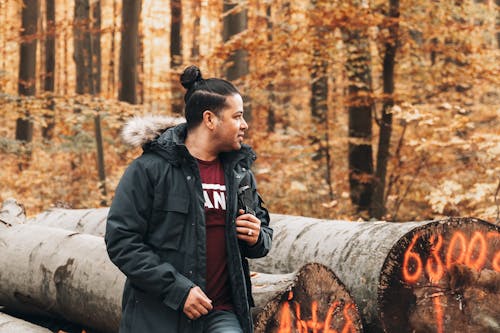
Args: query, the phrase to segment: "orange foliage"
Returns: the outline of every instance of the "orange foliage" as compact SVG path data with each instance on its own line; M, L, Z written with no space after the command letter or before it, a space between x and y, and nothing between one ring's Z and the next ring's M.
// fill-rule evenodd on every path
M365 213L357 213L350 203L348 176L348 116L346 110L346 49L342 39L342 28L366 29L370 44L373 90L369 97L375 99L377 116L385 97L382 91L382 66L385 43L390 43L388 30L394 22L385 17L387 1L378 0L369 3L371 7L355 5L360 1L317 1L316 9L306 0L264 2L252 0L243 3L248 15L248 30L223 43L221 34L223 18L221 1L183 1L183 66L196 62L207 76L223 76L225 61L230 53L240 48L248 51L249 73L236 83L249 99L250 141L259 155L255 168L259 187L271 212L343 219L370 219ZM500 132L499 49L496 40L495 16L497 11L492 3L419 1L409 0L400 4L400 47L397 52L395 105L392 110L394 121L387 184L386 219L404 221L437 218L446 215L467 215L494 221L499 217ZM111 45L119 46L119 7L113 12L111 1L102 1L102 93L100 97L74 96L75 69L72 59L72 2L57 1L57 27L55 136L49 143L42 140L40 130L47 120L46 96L22 100L15 97L19 56L20 1L0 1L0 187L0 201L12 196L24 203L30 216L55 205L67 205L75 208L100 206L103 199L109 205L115 187L125 167L141 151L124 146L119 139L119 130L132 114L170 113L171 80L180 69L169 67L169 8L166 0L144 2L142 23L144 62L141 74L145 104L135 107L114 101L118 84L118 52L111 54ZM311 118L311 66L326 61L328 74L327 121L316 125ZM97 109L102 117L108 194L102 199L97 175L93 118ZM15 120L29 110L36 125L33 145L24 145L14 140ZM319 148L326 148L332 159L328 162L316 158ZM37 78L38 91L44 74L40 55ZM377 145L378 125L374 121L373 148ZM21 170L20 166L31 151L30 163ZM196 44L200 54L190 53ZM273 130L268 132L271 120L275 123ZM201 15L197 28L196 15ZM322 52L313 54L314 47Z

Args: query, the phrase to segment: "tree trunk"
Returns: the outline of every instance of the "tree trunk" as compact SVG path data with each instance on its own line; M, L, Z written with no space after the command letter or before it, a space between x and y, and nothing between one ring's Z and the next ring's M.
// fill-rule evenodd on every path
M99 95L101 92L101 79L102 73L101 68L102 64L101 49L101 20L102 22L101 13L101 0L97 0L92 2L91 10L92 14L91 27L91 38L92 72L92 85L93 89L92 94L95 95Z
M27 317L37 315L41 319L43 315L49 316L56 320L65 320L104 332L117 332L121 311L121 295L125 277L109 260L102 237L76 233L72 231L32 224L24 225L3 228L0 238L0 243L4 244L2 251L5 255L0 258L0 264L7 269L0 271L0 303L6 306L8 310L22 314ZM319 264L307 264L294 273L275 275L255 273L251 276L254 296L257 308L255 320L256 332L266 332L275 331L276 327L293 329L298 324L311 328L349 329L353 332L361 332L361 321L357 308L348 292L331 270ZM96 221L101 220L96 216L106 212L102 209L96 209L94 217ZM76 216L82 212L77 209ZM43 215L38 217L43 221ZM88 220L92 219L88 213Z
M295 273L283 275L271 275L256 273L253 280L253 294L257 304L265 305L259 311L254 320L255 333L282 332L362 332L361 320L356 306L347 290L330 269L322 265L313 263L304 265Z
M14 199L12 198L7 198L2 204L0 211L0 227L12 226L17 224L24 223L26 220L25 210L23 206Z
M272 80L266 87L266 91L268 92L268 100L266 128L268 133L272 133L275 131L276 123L276 105L275 87ZM268 31L267 36L267 42L272 43L273 39L273 6L269 4L270 5L266 5L266 9L267 31ZM269 53L269 60L270 62L272 57Z
M101 0L93 2L91 10L92 16L92 26L90 42L90 48L89 52L90 56L90 61L89 61L91 70L90 85L90 93L93 95L99 95L101 91L101 67L102 63L101 58L100 34L101 26ZM100 111L97 107L95 110L94 123L94 130L96 142L96 157L99 183L99 187L101 194L101 205L103 206L107 205L107 199L106 178L104 158L104 149L102 135Z
M52 333L49 329L35 325L29 322L23 320L0 312L0 333L13 333L17 332L28 333Z
M383 222L372 223L323 220L303 217L271 214L271 225L275 235L271 252L264 258L251 260L251 270L271 274L288 274L311 262L320 263L330 268L349 290L355 303L359 306L366 331L373 332L447 332L459 331L476 332L494 332L500 316L499 310L492 299L498 299L500 291L497 283L500 272L500 227L474 218L453 218L437 221L395 223ZM28 221L32 224L47 225L103 235L105 226L108 208L82 210L70 210L56 209L43 213ZM256 300L261 299L259 295L259 283L253 283ZM424 312L428 314L421 320L411 314Z
M137 92L139 57L139 24L142 4L142 0L130 0L122 2L122 20L120 56L119 75L120 79L118 100L133 104L137 104L138 102Z
M500 50L500 0L495 0L495 3L497 7L496 24L496 34L497 46Z
M183 62L182 55L182 25L183 21L182 4L182 0L170 0L171 12L171 25L170 38L171 42L170 47L170 51L171 85L171 94L172 98L171 105L172 112L175 114L183 114L184 106L184 102L183 98L184 94L184 89L179 81L180 74L182 70L181 66Z
M69 91L69 79L68 66L69 68L68 59L68 43L69 35L68 28L66 28L70 25L70 21L68 11L68 6L66 3L64 6L64 16L65 26L63 32L63 78L62 78L64 82L63 87L63 95L67 95Z
M368 37L365 30L346 29L342 32L347 53L347 58L345 64L345 69L348 80L347 94L347 98L349 117L349 155L348 159L349 163L349 173L350 195L351 201L357 208L359 212L369 209L373 192L373 174L372 137L372 111L374 106L374 102L371 96L371 78L370 57Z
M500 272L500 228L484 221L470 218L449 219L438 221L395 223L383 222L368 223L361 222L332 221L273 214L271 226L274 230L273 248L266 257L251 261L251 270L274 274L293 271L311 261L323 264L332 269L340 280L344 282L361 311L365 332L453 332L457 331L478 332L493 332L500 317L500 310L492 298L498 299L500 292L496 286L493 291L471 280L473 287L483 292L483 298L478 297L479 291L472 295L450 281L456 280L455 266L464 265L479 273L498 276ZM433 314L417 322L409 314L421 311ZM427 305L429 297L435 300L431 309ZM427 331L421 327L433 327Z
M115 52L116 46L115 48L116 41L115 43L116 28L117 30L116 16L118 15L117 10L117 0L113 0L113 17L111 35L110 37L111 41L110 53L108 67L108 80L107 97L114 96L115 92Z
M333 193L331 176L330 172L331 158L330 154L328 104L327 106L328 96L328 58L324 51L324 44L325 37L323 33L324 28L320 26L316 26L317 23L313 21L313 28L316 37L313 41L312 63L311 74L311 98L310 102L312 123L313 123L313 134L311 135L312 145L317 147L314 153L313 159L319 167L321 173L321 177L329 187L329 194L330 200L333 200ZM321 11L325 6L324 1L312 0L312 4L316 11Z
M233 1L223 1L223 15L225 15L223 19L223 41L228 42L234 37L248 28L248 11L247 9L248 3L241 0L237 0ZM243 48L240 43L240 46L233 50L225 62L225 75L228 80L233 81L240 81L236 84L243 86L243 77L249 73L249 68L248 51ZM245 112L245 119L250 125L252 121L251 101L248 94L243 97Z
M2 230L0 237L3 254L0 258L0 266L4 268L0 273L0 302L11 311L27 314L43 314L61 318L105 332L118 332L119 315L121 311L121 295L125 277L112 263L107 255L103 238L60 229L29 225L18 225Z
M48 96L47 105L48 112L44 114L46 124L42 128L42 137L47 140L52 140L55 123L55 104L52 94L53 96L55 85L55 47L56 43L55 8L55 0L46 0L46 31L47 31L45 43L45 68L44 87L44 91L52 93Z
M104 236L105 233L106 221L109 208L78 209L70 209L54 208L41 213L28 220L27 223L42 226L58 228L98 236Z
M90 7L89 0L76 0L74 10L74 25L73 29L74 39L74 58L76 69L76 94L91 94L92 76L93 69L90 64L92 55L91 50L90 15Z
M380 128L376 170L374 182L374 190L371 205L371 216L380 219L385 215L386 208L385 205L385 190L387 167L389 156L390 142L392 130L392 108L394 104L394 87L395 89L394 77L395 59L398 45L399 11L399 0L389 0L389 19L394 20L390 22L388 40L385 44L385 51L383 65L383 89L385 97L382 108L382 115L380 123Z
M230 11L240 6L246 6L246 4L239 0L228 2L224 0L223 13L228 14L224 16L223 27L223 41L225 42L229 41L232 37L242 32L247 29L247 10L242 8L236 10L236 12L228 13ZM249 73L248 52L240 47L239 49L234 50L227 60L226 76L229 81L234 81Z
M198 1L192 1L193 25L193 34L191 50L191 58L194 63L199 62L200 48L199 36L201 32L200 25L201 7L201 3Z
M20 51L20 58L18 84L18 93L22 96L33 96L36 92L36 59L37 39L36 35L37 31L39 3L38 0L24 0L22 8L22 19ZM27 142L31 142L33 137L33 124L27 109L24 117L16 119L16 140Z

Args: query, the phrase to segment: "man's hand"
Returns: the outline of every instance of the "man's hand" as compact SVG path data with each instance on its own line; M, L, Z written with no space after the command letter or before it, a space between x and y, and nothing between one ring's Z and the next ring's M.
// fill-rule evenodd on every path
M212 302L202 290L198 286L194 286L196 287L191 288L189 292L188 296L185 302L183 311L188 318L192 320L196 319L202 316L207 314L213 307Z
M237 238L246 242L251 246L255 245L257 242L259 237L261 221L258 218L251 214L244 214L244 212L241 208L239 211L240 215L236 218L236 222Z

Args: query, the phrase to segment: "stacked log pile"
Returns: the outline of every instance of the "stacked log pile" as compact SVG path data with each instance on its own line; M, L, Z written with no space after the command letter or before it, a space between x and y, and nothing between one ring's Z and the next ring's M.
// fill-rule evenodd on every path
M500 332L500 309L497 304L500 299L500 231L498 226L473 218L453 218L437 221L399 223L334 221L283 215L271 215L274 232L273 248L267 257L251 261L252 276L253 294L258 306L254 319L256 332L301 332L361 332L363 327L365 332ZM124 277L108 260L103 239L107 208L81 210L53 209L19 225L23 215L11 207L16 219L0 211L0 266L0 304L15 309L20 313L42 313L85 325L103 332L115 332L119 318L119 303Z
M102 236L105 224L106 209L90 210L66 210L54 209L28 221L13 220L0 226L0 268L0 305L5 306L5 310L25 318L34 318L54 331L65 328L59 323L75 323L72 329L85 328L85 332L117 332L120 318L121 294L125 278L121 272L109 261ZM253 293L257 307L255 313L256 332L295 332L297 327L302 327L305 333L310 329L320 332L337 331L362 332L361 320L356 305L343 285L330 269L322 265L309 263L297 269L294 273L282 274L252 273ZM74 231L75 229L94 233L98 236ZM0 333L9 332L0 325ZM85 229L87 222L92 227ZM44 321L39 318L51 318Z
M264 258L252 261L251 269L273 274L290 271L310 261L319 262L332 269L345 284L360 309L366 332L500 332L500 246L500 227L474 218L453 218L437 221L398 223L378 222L354 222L319 220L311 218L274 215L272 221L274 231L273 250Z

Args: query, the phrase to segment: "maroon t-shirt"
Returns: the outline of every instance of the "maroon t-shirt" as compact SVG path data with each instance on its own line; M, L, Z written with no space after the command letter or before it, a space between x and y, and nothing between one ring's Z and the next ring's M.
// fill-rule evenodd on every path
M223 166L218 159L209 162L198 160L205 202L206 232L207 269L206 274L206 292L208 297L212 300L212 304L216 310L232 310L231 293L229 281L228 277L225 232L226 208L226 191Z

